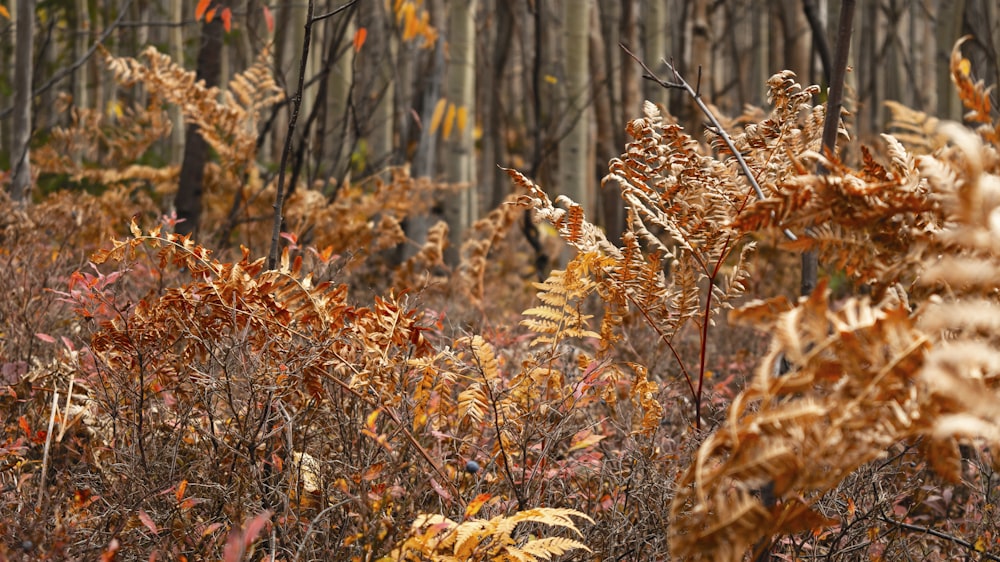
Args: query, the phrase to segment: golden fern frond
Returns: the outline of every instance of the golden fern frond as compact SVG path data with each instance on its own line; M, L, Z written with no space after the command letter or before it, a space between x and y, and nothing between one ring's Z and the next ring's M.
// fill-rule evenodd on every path
M70 175L74 181L90 181L105 185L126 184L130 182L147 182L158 188L176 181L178 166L157 167L136 164L152 145L170 133L172 126L159 100L153 96L146 107L135 105L122 110L117 105L105 115L102 111L69 106L69 98L61 98L56 106L70 112L71 122L67 127L56 127L52 129L45 143L32 151L32 163L42 172Z
M983 80L975 81L972 74L971 62L961 55L961 45L972 37L966 36L959 39L953 48L950 59L950 70L952 80L956 87L960 99L968 111L965 115L965 121L982 124L976 129L983 139L995 146L1000 146L1000 120L995 125L992 115L991 88L986 88Z
M573 517L593 522L592 518L575 510L543 507L515 513L510 516L499 516L488 520L474 519L458 523L437 514L431 515L424 514L417 517L411 527L410 535L387 556L379 560L383 562L418 559L445 562L522 560L528 562L550 559L575 550L591 550L579 541L557 537L542 537L524 540L515 539L512 534L517 525L523 523L536 523L569 529L577 534L581 534Z
M600 267L600 256L591 252L577 255L568 265L566 270L553 270L546 281L534 285L539 289L538 298L544 304L524 310L521 324L538 334L531 346L544 345L552 345L566 338L600 337L600 334L587 329L589 320L594 316L582 313L581 307L585 298L596 289L597 284L591 277L592 267Z
M184 69L151 45L140 54L146 63L127 57L114 57L105 51L105 62L120 83L127 86L142 82L153 97L160 98L181 108L187 121L198 125L199 132L218 154L225 168L236 171L255 159L259 112L284 98L283 90L272 79L264 54L247 70L233 78L229 85L231 89L223 93L216 87L209 88L195 78L195 73Z
M446 272L448 268L444 262L444 253L449 241L448 234L450 230L446 221L439 221L428 229L425 242L417 252L401 264L394 273L394 287L425 287L433 281L444 282L444 275L431 275L434 270Z
M458 411L459 423L469 419L474 426L481 424L490 410L490 400L482 383L477 381L472 383L464 390L458 394Z
M473 234L461 245L461 261L457 271L462 290L478 304L482 303L485 293L485 281L490 254L507 234L524 212L524 207L518 204L516 195L509 195L501 205L473 224L472 229Z
M929 154L945 145L946 139L938 132L939 120L923 112L912 109L898 102L889 100L883 103L891 112L891 119L888 125L890 133L907 147L907 149L919 154Z
M560 537L550 537L546 538L534 539L529 541L519 548L510 548L511 555L519 559L530 560L550 560L555 556L559 556L575 550L583 550L587 552L592 552L585 544L576 540Z
M765 357L751 386L735 398L723 427L702 444L697 461L682 478L672 507L671 548L674 555L696 559L739 559L760 536L797 531L810 524L829 525L809 506L855 468L880 456L892 444L921 437L933 468L952 481L962 478L958 442L1000 446L1000 374L1000 338L995 334L1000 230L991 218L1000 206L1000 183L994 151L982 138L956 125L940 128L951 145L911 163L899 144L891 148L896 162L889 174L917 175L933 190L934 203L949 220L929 223L918 252L906 254L923 271L914 287L937 296L911 313L907 295L896 285L879 305L853 298L832 310L823 287L791 309L784 301L755 302L730 317L764 322L773 332L771 352ZM780 503L765 505L752 491L770 488ZM776 364L783 357L793 365L788 373L775 378Z

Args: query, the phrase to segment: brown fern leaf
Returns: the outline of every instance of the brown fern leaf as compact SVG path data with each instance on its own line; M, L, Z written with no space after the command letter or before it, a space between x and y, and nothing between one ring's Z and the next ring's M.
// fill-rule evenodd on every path
M934 469L953 481L961 478L958 442L1000 447L1000 424L995 416L1000 404L1000 343L995 331L999 272L997 261L1000 230L991 218L1000 206L1000 176L993 149L977 135L957 125L940 128L952 145L912 163L900 145L890 147L894 164L885 169L890 175L920 176L919 182L933 189L933 198L950 219L926 234L922 253L908 254L924 270L915 289L935 295L932 300L911 312L907 294L897 284L878 306L856 298L831 308L824 286L792 309L783 301L755 302L730 318L756 321L773 332L772 349L760 366L754 383L732 402L725 425L702 444L695 463L682 478L672 506L671 551L678 557L709 560L739 560L760 537L831 524L812 510L812 504L856 468L882 455L888 446L921 437ZM789 373L775 378L776 364L783 357L793 365ZM763 489L770 490L776 502L763 503Z
M959 98L968 111L965 116L966 121L982 124L975 130L987 141L995 146L1000 146L1000 121L994 123L992 115L992 104L990 96L990 88L986 88L983 80L974 81L970 61L961 55L961 45L972 36L965 36L958 40L952 50L949 66L953 82L956 86Z

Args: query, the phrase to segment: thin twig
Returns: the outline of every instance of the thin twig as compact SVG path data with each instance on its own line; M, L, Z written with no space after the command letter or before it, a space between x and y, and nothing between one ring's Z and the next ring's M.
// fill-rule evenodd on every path
M644 78L655 82L666 89L683 89L692 97L702 112L709 120L716 134L720 136L736 159L745 176L753 189L758 200L764 200L765 196L748 164L714 114L703 101L700 93L683 79L674 65L664 59L660 59L671 71L676 81L671 83L660 78L641 60L623 44L619 42L619 46L645 70ZM787 229L783 229L784 234L787 238L793 241L797 240L796 235ZM699 68L699 78L701 72Z
M932 528L916 525L895 520L881 513L881 518L885 523L896 526L902 529L928 534L948 541L959 545L971 551L978 552L980 556L986 559L1000 562L1000 557L978 549L975 545L963 539Z
M53 401L48 424L43 456L40 479L38 495L36 503L36 511L41 509L42 504L46 488L46 477L50 454L50 450L56 413L58 409L59 392L54 387L53 394Z
M344 10L345 10L356 4L357 0L352 0L348 2L329 12L318 16L312 17L311 21L314 22L320 21L336 15Z
M275 200L273 207L274 211L271 244L266 267L270 270L276 269L279 254L281 226L283 221L283 208L285 193L285 171L292 149L293 136L301 105L311 39L314 8L314 0L309 0L307 6L307 13L297 83L297 88L292 103L292 112L288 123L284 145L279 166Z

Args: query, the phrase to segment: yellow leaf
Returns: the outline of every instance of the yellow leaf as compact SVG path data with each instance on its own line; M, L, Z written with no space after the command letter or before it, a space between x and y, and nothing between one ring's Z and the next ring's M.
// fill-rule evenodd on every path
M577 450L586 449L596 444L605 438L606 436L597 434L593 434L590 430L585 430L575 435L571 445L567 452L571 452Z
M445 119L444 120L442 135L446 141L449 137L454 124L456 111L456 106L453 104L449 104Z
M418 29L418 21L415 12L415 7L410 3L404 11L404 32L402 38L404 42L412 39L417 35Z
M548 74L544 76L544 80L548 83L554 85L558 83L558 79L554 76Z
M121 118L123 115L123 110L120 101L116 100L110 100L107 104L106 110L109 117Z
M985 537L981 536L976 540L974 547L976 551L981 552L985 552L987 544Z
M437 103L432 115L430 132L432 135L436 133L441 123L447 102L443 97Z
M466 129L467 115L467 109L463 106L457 109L456 118L456 125L458 135L463 135Z
M374 432L375 427L375 423L380 413L380 410L375 410L369 414L366 419L366 427Z
M970 61L966 58L962 58L958 66L960 71L963 76L969 76L971 69L971 65Z

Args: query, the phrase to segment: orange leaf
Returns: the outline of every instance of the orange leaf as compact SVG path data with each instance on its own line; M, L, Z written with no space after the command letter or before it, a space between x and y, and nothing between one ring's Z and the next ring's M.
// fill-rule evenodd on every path
M175 492L175 497L177 502L180 503L184 497L188 483L186 479L179 483Z
M213 20L215 16L217 9L218 8L213 8L209 10L208 10L205 15L205 23L211 23Z
M224 28L225 32L228 33L231 31L231 24L232 14L230 8L226 7L222 11L220 15Z
M6 7L2 5L0 5L0 16L2 16L9 20L11 19L11 17Z
M267 28L269 33L273 33L274 29L274 20L273 15L269 8L265 5L262 5L263 13Z
M470 518L476 515L487 501L491 499L491 495L487 493L481 493L468 504L465 510L465 517Z
M358 53L365 42L367 35L367 31L365 27L362 27L357 30L355 34L353 43L355 52Z
M199 1L196 7L195 14L196 21L200 21L204 16L208 7L212 0L199 0Z
M366 469L362 475L362 480L367 481L371 481L377 478L381 473L384 467L384 463L377 463L370 466Z

